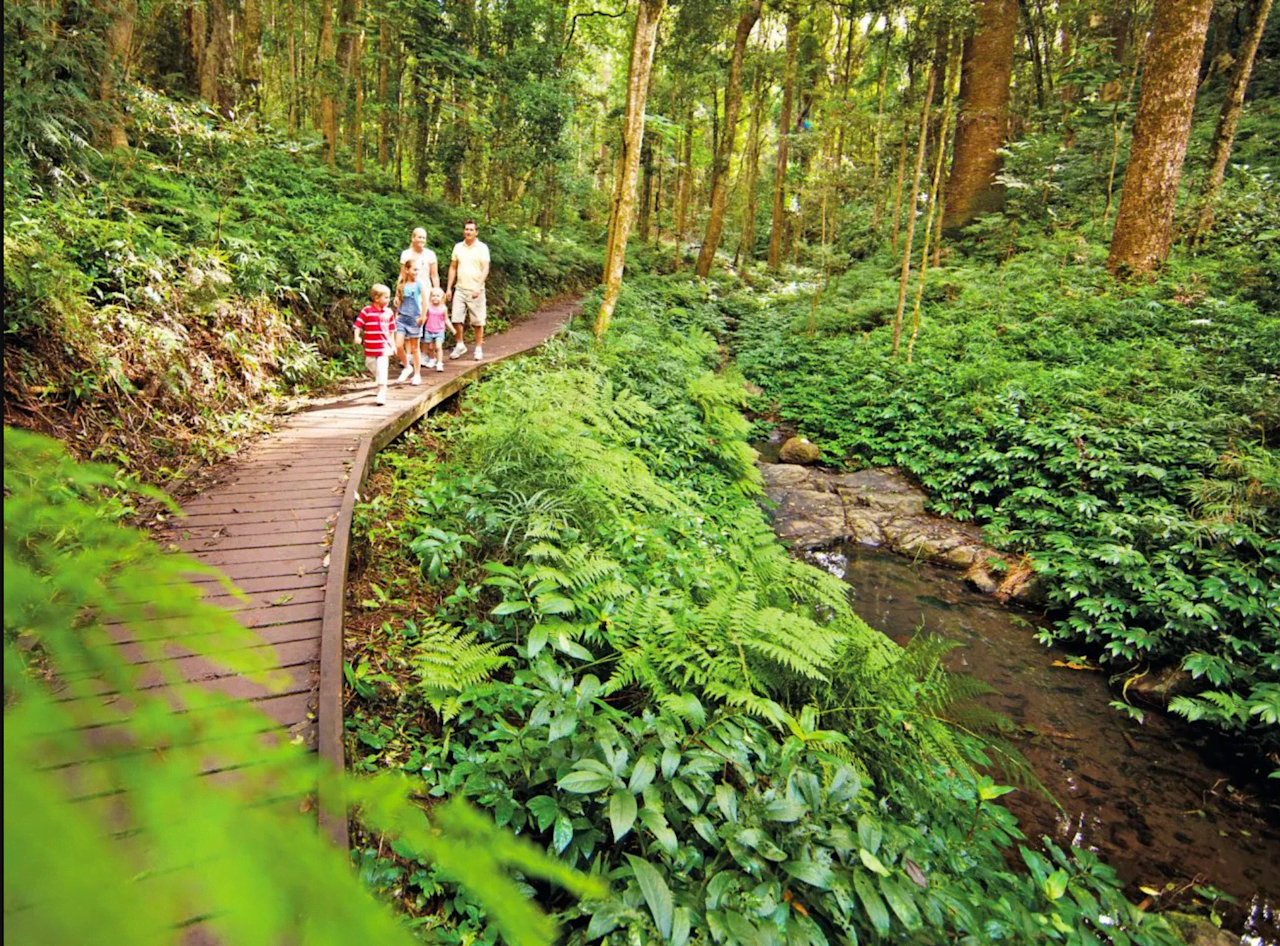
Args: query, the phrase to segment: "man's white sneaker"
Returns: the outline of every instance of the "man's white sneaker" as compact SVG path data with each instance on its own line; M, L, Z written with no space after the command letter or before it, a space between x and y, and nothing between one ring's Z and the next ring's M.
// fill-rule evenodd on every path
M420 374L414 374L412 378L410 383L415 386L422 385L422 379Z
M375 404L380 405L385 405L387 401L387 391L386 387L380 387L377 392L375 399Z
M412 366L406 366L402 371L397 379L397 383L403 383L409 379L413 375L413 370Z
M456 359L465 353L467 349L464 343L459 342L450 353L450 359Z
M483 359L483 350L481 346L477 346L474 352L474 360L479 361Z
M436 363L435 368L436 372L443 372L444 370L443 362L441 361Z

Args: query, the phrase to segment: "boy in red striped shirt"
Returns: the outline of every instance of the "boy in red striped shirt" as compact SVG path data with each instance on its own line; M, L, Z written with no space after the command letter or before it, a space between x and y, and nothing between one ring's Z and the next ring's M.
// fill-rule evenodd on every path
M366 367L374 375L377 385L376 404L385 405L387 397L389 355L395 348L393 335L395 323L394 313L389 304L391 296L390 288L382 284L374 284L370 292L371 304L361 310L354 323L354 338L356 345L363 342Z

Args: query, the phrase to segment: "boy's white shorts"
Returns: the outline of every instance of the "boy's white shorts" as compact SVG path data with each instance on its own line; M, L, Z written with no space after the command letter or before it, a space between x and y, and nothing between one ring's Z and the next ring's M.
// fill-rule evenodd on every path
M387 385L388 381L388 377L389 355L385 354L377 357L366 357L365 362L367 370L374 375L377 384L381 386Z

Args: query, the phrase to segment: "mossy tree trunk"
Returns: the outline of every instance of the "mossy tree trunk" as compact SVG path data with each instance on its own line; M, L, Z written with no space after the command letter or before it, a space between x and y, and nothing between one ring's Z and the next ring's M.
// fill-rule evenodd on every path
M628 70L626 105L612 199L604 269L605 293L595 321L594 330L597 338L601 338L607 330L620 292L629 230L636 197L636 184L643 138L646 101L659 24L665 5L665 0L640 0L634 27Z
M741 85L742 66L748 39L760 16L763 0L749 0L738 19L730 65L728 83L725 95L725 111L724 126L714 157L712 192L707 227L696 265L696 275L706 277L709 273L722 236L729 188L728 181L742 96Z
M1214 137L1208 173L1204 186L1203 201L1196 228L1196 239L1202 239L1212 227L1217 196L1225 175L1225 169L1231 153L1238 124L1243 108L1245 95L1258 49L1272 5L1272 0L1254 0L1250 5L1249 26L1234 66L1228 91L1223 102Z
M317 60L314 75L319 77L320 130L326 142L326 160L331 167L336 166L337 128L337 118L335 46L333 22L333 0L321 0Z
M137 0L111 0L106 7L107 27L104 39L104 63L99 79L99 99L106 108L107 120L102 137L105 144L112 148L127 148L129 143L124 124L123 114L118 101L116 85L119 80L127 77L138 13Z
M978 19L974 34L964 43L960 90L960 102L952 164L946 194L946 211L942 229L951 234L971 222L979 214L1003 211L1005 198L1004 187L995 181L1003 162L998 150L1004 145L1007 128L1013 56L1019 16L1018 0L980 0L977 10Z
M1151 272L1165 260L1173 240L1173 221L1177 192L1187 148L1198 77L1213 0L1158 0L1149 39L1138 109L1135 119L1130 155L1107 265L1114 275L1139 275Z

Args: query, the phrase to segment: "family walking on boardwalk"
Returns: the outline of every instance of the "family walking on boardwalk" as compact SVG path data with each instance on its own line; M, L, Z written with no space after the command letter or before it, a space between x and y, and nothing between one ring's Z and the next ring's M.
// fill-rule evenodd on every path
M367 369L374 375L377 387L375 404L386 404L390 356L394 350L404 366L396 382L421 385L425 351L425 368L443 372L446 321L450 322L455 344L448 357L454 360L468 352L463 333L468 319L474 330L474 360L482 360L486 307L485 284L491 267L488 246L477 238L477 222L469 219L464 223L463 240L453 246L445 290L441 288L436 254L425 246L426 231L420 227L413 231L410 244L400 256L400 270L394 292L381 282L370 289L371 304L362 309L355 321L355 344L363 344ZM452 302L451 314L445 307Z

